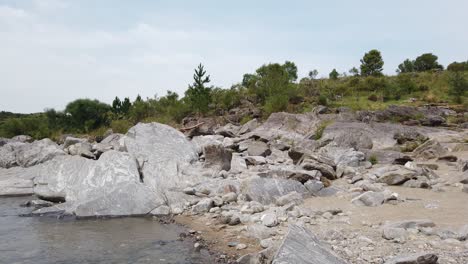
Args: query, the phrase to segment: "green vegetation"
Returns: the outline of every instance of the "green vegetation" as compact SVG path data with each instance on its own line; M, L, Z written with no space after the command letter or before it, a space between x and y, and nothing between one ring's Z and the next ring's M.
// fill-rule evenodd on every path
M329 121L324 121L320 123L314 134L313 139L317 140L321 139L326 128L328 126L333 122Z
M373 165L377 164L378 163L378 159L377 156L373 155L372 154L369 158L369 162Z
M318 78L318 70L311 70L307 76L298 81L298 68L292 61L282 63L269 63L261 66L253 73L246 73L240 82L227 89L209 86L211 79L203 65L199 65L194 71L193 81L182 98L175 92L167 91L167 95L144 99L139 96L132 102L129 97L121 99L116 96L111 105L96 100L79 99L69 103L63 111L47 109L42 113L24 115L5 112L0 112L0 137L10 137L20 134L26 134L36 138L50 137L55 138L64 133L102 135L107 129L112 128L114 132L124 133L132 126L139 122L151 122L155 121L176 126L186 117L201 117L224 116L229 113L238 115L238 122L243 124L252 119L245 109L253 109L265 119L273 112L284 111L300 113L311 111L317 104L332 107L348 107L354 110L376 110L395 105L452 104L457 104L458 109L468 108L467 98L468 62L455 62L449 65L445 71L437 61L438 57L427 52L413 60L406 59L398 68L398 75L385 77L382 73L384 63L381 53L377 50L372 50L364 54L359 68L355 67L349 70L349 76L334 69L327 78ZM322 124L315 136L319 139L327 124ZM460 120L449 120L454 123Z

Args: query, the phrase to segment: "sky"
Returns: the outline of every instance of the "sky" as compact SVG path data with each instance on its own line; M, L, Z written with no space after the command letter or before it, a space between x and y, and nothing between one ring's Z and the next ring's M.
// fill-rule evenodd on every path
M230 1L210 0L185 1L171 0L0 0L0 110L23 113L40 112L47 108L63 110L68 102L80 98L89 98L111 103L115 96L135 98L139 94L144 98L165 95L168 89L182 95L192 81L193 69L201 62L211 77L212 85L228 88L242 80L243 74L253 72L264 63L294 61L299 69L299 77L305 77L310 70L317 69L320 76L327 76L334 67L340 72L346 72L354 66L358 67L363 54L372 49L380 50L385 61L384 70L385 74L394 74L398 64L407 58L414 58L428 51L439 56L439 62L445 66L454 61L466 61L468 57L467 0L404 0L383 1L357 0L353 1L245 0Z

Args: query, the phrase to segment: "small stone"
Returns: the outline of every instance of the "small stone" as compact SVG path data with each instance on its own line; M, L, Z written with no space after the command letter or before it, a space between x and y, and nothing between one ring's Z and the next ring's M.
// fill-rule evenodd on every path
M238 250L242 250L247 248L247 246L248 245L244 244L241 243L237 245L236 248Z
M239 242L229 242L227 243L228 247L237 247L238 244L239 246Z
M234 192L230 192L222 196L222 200L226 203L236 202L237 201L237 197L238 197L236 193Z
M228 224L231 226L237 225L241 223L240 218L238 217L232 217L229 222Z
M188 187L184 189L183 192L184 193L188 195L195 195L196 191L195 189L191 187Z
M267 227L273 227L278 225L278 220L276 215L272 213L266 213L268 214L264 214L261 218L262 224Z

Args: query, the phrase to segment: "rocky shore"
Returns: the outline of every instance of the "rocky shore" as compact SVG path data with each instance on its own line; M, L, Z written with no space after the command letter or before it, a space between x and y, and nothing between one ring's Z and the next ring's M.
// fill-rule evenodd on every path
M219 252L218 262L264 263L468 263L468 129L461 127L445 127L445 119L456 114L446 109L391 108L385 111L355 113L344 109L332 113L320 107L307 114L274 113L264 123L254 119L243 125L199 125L183 132L159 123L139 124L129 130L127 134L110 134L99 142L68 136L59 144L48 139L33 141L26 136L0 140L0 196L35 195L27 205L32 207L31 216L70 215L78 218L137 215L174 217L176 221L190 227L197 241L194 248L208 247ZM388 122L396 118L406 120L404 124ZM417 123L405 117L422 116Z

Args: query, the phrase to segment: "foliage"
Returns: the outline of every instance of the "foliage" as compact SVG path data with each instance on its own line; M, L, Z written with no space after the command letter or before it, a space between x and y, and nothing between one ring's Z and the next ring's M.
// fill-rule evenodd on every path
M449 83L450 85L449 94L453 96L456 103L462 103L462 98L466 93L468 90L468 82L465 76L460 72L456 71L456 72L451 73L449 77Z
M124 134L128 132L128 130L134 125L128 120L113 120L111 123L111 128L114 133L119 133Z
M111 108L110 106L97 100L83 99L77 99L66 106L65 110L65 114L70 116L71 126L82 132L87 132L95 129L99 127L104 125L108 125L109 121L107 115Z
M369 162L373 165L377 164L378 163L378 159L376 155L371 155L369 158Z
M329 74L329 78L333 80L337 80L339 76L339 74L336 69L333 69Z
M415 71L414 66L414 61L412 61L408 59L406 59L403 63L399 64L397 71L399 73L408 73L413 72Z
M264 110L267 115L268 116L272 113L284 111L287 109L288 105L288 98L286 95L282 94L278 94L276 95L272 95L267 98L265 103Z
M41 139L50 136L50 131L48 125L47 118L43 115L30 115L32 116L19 117L15 117L5 120L1 127L0 136L9 138L18 135L28 135L36 139Z
M315 80L318 75L318 70L314 69L315 70L309 71L308 76L311 80Z
M209 105L211 101L211 88L204 86L210 82L210 76L205 76L206 72L203 65L199 64L198 68L194 70L195 72L193 76L194 82L191 86L190 84L189 87L185 94L186 99L189 103L192 111L203 114L208 112L209 108Z
M313 136L314 139L316 140L320 140L322 137L325 130L327 126L331 124L331 121L324 121L320 123Z
M370 51L364 55L363 59L361 59L361 65L360 67L362 76L381 76L383 68L384 62L381 55L380 51L374 49Z
M420 72L440 69L438 70L443 70L443 66L441 65L437 62L438 58L437 56L431 53L426 53L417 57L415 61L414 62L414 69L415 71Z
M447 70L452 71L468 71L468 60L465 62L454 62L450 64L447 66Z

